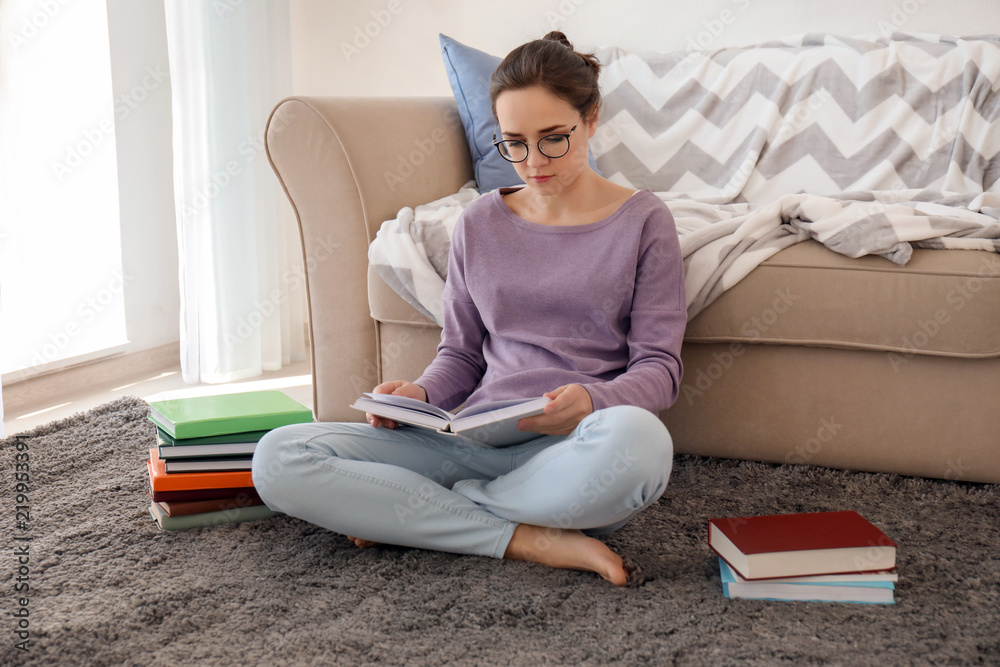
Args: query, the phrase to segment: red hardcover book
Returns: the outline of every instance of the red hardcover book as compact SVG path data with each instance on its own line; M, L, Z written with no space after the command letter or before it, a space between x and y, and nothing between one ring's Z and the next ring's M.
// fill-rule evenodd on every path
M243 487L241 488L217 489L210 489L179 491L159 491L150 493L153 501L158 502L184 502L206 500L229 499L241 493L252 493L256 490L252 487Z
M710 519L708 523L710 547L744 579L751 580L787 577L886 571L895 569L896 544L878 528L854 511L838 511Z
M251 470L238 471L212 472L166 473L165 461L159 457L157 448L149 449L148 469L153 492L182 491L214 489L239 489L253 486Z

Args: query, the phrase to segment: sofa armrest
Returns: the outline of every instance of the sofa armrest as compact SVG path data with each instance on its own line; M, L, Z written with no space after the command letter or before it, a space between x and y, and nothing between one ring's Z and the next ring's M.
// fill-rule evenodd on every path
M357 421L362 415L348 407L360 391L370 390L379 376L377 328L370 314L367 293L367 248L384 220L394 218L401 207L423 204L455 192L472 177L471 157L453 98L374 98L292 97L279 102L268 120L265 143L268 159L295 212L301 234L309 314L315 416L320 421Z

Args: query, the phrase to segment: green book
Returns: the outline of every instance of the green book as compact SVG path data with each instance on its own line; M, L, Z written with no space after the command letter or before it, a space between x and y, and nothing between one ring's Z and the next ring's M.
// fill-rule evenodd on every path
M180 439L175 438L158 426L156 429L158 445L162 447L225 444L244 443L257 443L270 430L265 430L226 434L204 437Z
M151 402L149 419L174 439L200 438L219 435L272 429L289 424L311 422L313 418L312 411L280 391L271 390L165 400Z
M265 505L259 505L181 516L168 516L165 511L154 502L150 504L149 512L161 530L183 530L197 528L209 527L226 524L265 519L278 514Z
M169 436L161 428L157 427L158 451L161 458L166 460L183 459L192 459L206 457L227 457L252 456L261 437L270 431L256 431L198 438L176 439ZM171 467L167 465L168 473Z

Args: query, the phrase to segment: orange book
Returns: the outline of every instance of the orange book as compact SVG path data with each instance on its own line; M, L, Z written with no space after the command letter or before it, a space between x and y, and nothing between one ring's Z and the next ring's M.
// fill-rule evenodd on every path
M154 491L152 487L152 467L151 462L146 460L149 482L148 493L154 502L182 502L206 500L229 499L244 494L255 495L256 491L254 487L201 489L170 491Z
M237 471L212 472L167 473L164 460L160 458L157 448L151 448L149 452L149 458L147 462L151 485L153 492L217 489L244 488L253 486L251 470Z

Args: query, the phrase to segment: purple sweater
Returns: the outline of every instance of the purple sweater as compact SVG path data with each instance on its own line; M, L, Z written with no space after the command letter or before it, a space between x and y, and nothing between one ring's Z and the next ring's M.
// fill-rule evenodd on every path
M444 328L436 357L416 382L427 391L428 401L445 409L503 399L536 397L565 384L579 383L589 391L595 410L624 403L657 412L670 406L677 398L682 370L680 351L686 320L682 259L674 220L664 203L647 189L634 194L611 216L589 225L553 226L532 223L514 214L501 197L511 189L503 188L476 200L463 214L455 227L443 300Z

